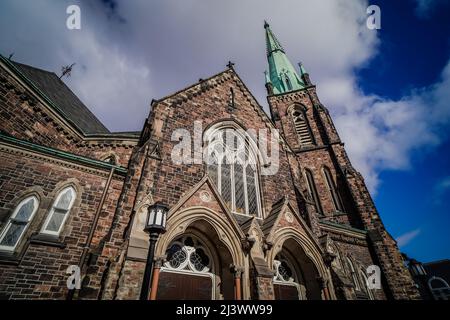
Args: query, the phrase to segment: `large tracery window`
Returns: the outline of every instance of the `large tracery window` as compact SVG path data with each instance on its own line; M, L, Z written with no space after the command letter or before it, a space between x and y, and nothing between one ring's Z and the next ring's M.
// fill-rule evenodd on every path
M207 139L208 146L207 151L207 171L212 180L216 185L223 199L232 212L261 217L261 202L259 188L259 176L257 162L257 156L250 146L249 138L232 128L225 129L217 130L209 133Z

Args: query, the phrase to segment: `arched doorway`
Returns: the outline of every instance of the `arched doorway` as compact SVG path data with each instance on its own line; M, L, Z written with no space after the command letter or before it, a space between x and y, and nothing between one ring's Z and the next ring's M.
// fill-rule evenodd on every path
M274 283L275 299L286 300L296 300L300 299L307 300L318 300L322 299L322 292L319 280L320 276L318 271L314 263L306 254L304 250L298 242L291 238L283 242L282 249L276 255L273 264L275 271Z
M209 223L204 220L198 220L190 224L186 230L181 234L172 239L166 249L166 261L161 268L156 299L163 300L167 299L174 300L192 300L227 299L234 299L234 276L230 267L233 263L231 254L225 245L220 239L216 231Z

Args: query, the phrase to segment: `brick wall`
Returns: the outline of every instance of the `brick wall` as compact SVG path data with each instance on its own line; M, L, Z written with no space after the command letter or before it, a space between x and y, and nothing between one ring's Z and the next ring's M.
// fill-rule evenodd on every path
M5 223L20 200L30 194L36 194L40 201L39 207L19 246L19 261L9 261L6 257L2 256L0 272L0 296L15 299L43 298L50 299L64 299L66 292L66 270L69 265L78 265L82 250L86 243L89 231L107 179L108 172L93 170L89 168L77 167L71 164L41 157L35 154L22 151L0 148L0 198L1 226ZM60 237L52 244L39 244L31 240L33 234L39 232L46 217L59 191L67 185L71 185L77 190L77 197ZM93 240L95 246L109 229L122 187L122 177L114 176L108 192ZM98 291L102 272L105 266L97 263L97 271L93 275L87 285L92 286Z

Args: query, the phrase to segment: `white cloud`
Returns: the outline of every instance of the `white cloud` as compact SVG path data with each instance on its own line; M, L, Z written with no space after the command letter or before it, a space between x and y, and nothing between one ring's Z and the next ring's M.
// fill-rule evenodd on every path
M396 238L397 243L399 247L403 247L407 245L421 233L421 231L420 229L417 229L407 232Z

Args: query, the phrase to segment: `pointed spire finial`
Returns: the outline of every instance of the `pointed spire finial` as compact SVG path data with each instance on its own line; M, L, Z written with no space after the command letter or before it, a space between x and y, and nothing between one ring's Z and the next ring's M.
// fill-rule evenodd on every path
M232 69L234 65L234 63L230 61L229 61L227 65L228 68Z
M284 93L304 88L305 84L302 78L288 59L283 48L266 21L265 22L265 29L266 43L267 57L269 65L269 72L266 76L266 84L268 77L273 88L273 93L276 94Z

